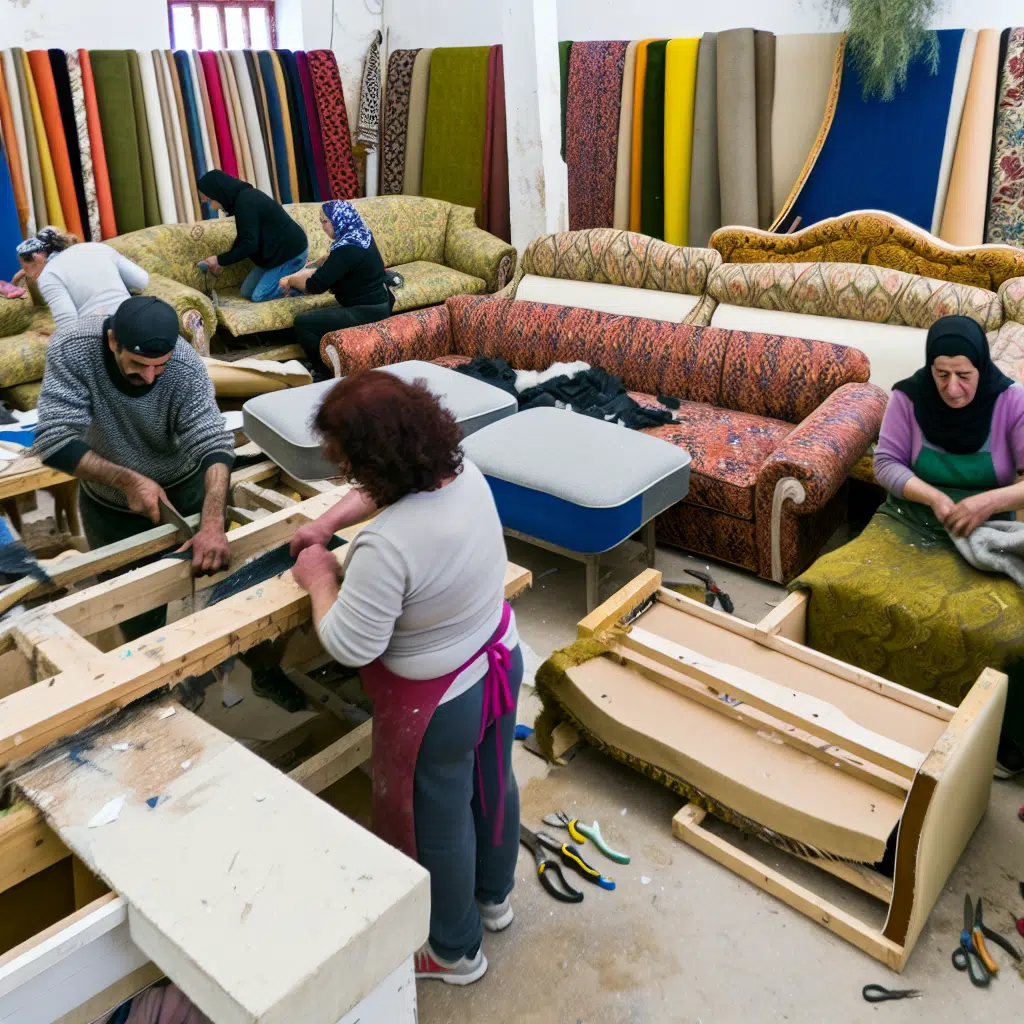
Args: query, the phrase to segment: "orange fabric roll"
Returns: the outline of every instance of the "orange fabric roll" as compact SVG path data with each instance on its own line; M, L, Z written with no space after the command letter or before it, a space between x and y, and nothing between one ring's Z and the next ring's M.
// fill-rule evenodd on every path
M27 192L23 175L15 126L14 117L3 71L4 56L0 52L0 123L2 127L4 147L6 151L20 229L23 237L27 234L27 229L30 210Z
M78 53L82 74L89 140L100 216L101 232L103 240L118 235L115 218L107 164L89 51L79 48Z
M32 50L28 55L43 117L61 204L67 229L80 238L84 236L73 175L48 50Z
M633 116L631 157L629 231L639 232L641 228L642 153L644 96L646 76L647 52L648 45L655 40L652 38L640 41L636 47L635 81L633 96Z

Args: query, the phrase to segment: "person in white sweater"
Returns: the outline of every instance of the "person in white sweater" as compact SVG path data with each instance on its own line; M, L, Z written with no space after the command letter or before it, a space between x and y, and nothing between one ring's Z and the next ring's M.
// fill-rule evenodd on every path
M463 457L457 423L420 381L412 385L382 370L367 370L340 381L326 396L314 419L325 453L355 485L330 511L298 531L292 545L294 579L310 593L314 620L323 646L339 663L358 668L374 704L373 771L373 819L376 832L425 866L431 875L430 941L416 956L416 976L462 985L476 981L488 968L481 946L483 930L500 931L512 923L511 893L519 843L519 796L511 764L516 704L523 666L514 616L503 595L507 559L502 528L488 483L478 468ZM378 512L347 547L343 583L338 560L326 547L338 530Z
M15 280L22 276L36 284L53 317L57 330L87 316L110 316L133 292L141 292L148 286L149 276L147 272L106 244L95 242L82 243L75 236L67 234L54 227L45 227L37 234L19 244L16 251L22 268Z

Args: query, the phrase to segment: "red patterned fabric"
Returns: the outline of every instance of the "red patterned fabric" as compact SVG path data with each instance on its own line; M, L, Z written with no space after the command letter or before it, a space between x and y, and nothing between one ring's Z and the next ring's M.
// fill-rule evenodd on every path
M565 159L568 167L569 230L613 226L615 183L618 143L621 91L627 42L574 42L570 52L567 102L565 116Z
M450 353L452 346L448 312L445 306L436 306L404 313L376 323L350 328L325 335L321 340L320 351L322 361L329 365L326 354L328 347L333 347L339 356L341 377L359 371L415 359L428 361Z
M307 53L320 120L327 170L332 191L331 198L350 199L359 197L359 185L341 79L335 56L331 50L312 50Z

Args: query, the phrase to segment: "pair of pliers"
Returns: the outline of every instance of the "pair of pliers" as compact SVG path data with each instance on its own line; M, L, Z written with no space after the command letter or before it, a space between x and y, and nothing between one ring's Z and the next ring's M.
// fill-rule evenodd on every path
M987 987L992 976L1000 969L989 953L985 942L986 938L1006 951L1014 960L1021 961L1021 955L1009 941L984 924L982 900L978 900L976 908L968 894L965 898L964 913L964 928L960 935L960 943L952 957L953 966L958 970L967 972L972 984L978 987Z
M606 890L611 891L616 888L616 883L612 879L605 876L586 861L578 849L570 844L561 843L545 833L537 833L536 838L541 845L558 854L562 863L578 873L591 882Z
M533 832L527 826L520 824L520 842L532 852L536 861L538 877L548 893L561 902L572 903L581 903L584 898L584 893L569 884L557 862L547 857L539 835ZM556 874L561 884L560 889L551 876Z
M630 864L630 857L611 848L604 839L597 821L589 826L561 811L545 816L544 823L552 826L566 829L569 833L574 842L582 844L589 840L607 857L617 863L626 865Z

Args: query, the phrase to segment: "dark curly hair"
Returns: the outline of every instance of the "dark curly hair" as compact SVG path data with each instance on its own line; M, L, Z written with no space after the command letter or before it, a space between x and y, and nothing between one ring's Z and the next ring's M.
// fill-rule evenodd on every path
M461 434L452 415L426 387L423 381L408 383L383 370L364 370L342 380L329 391L312 421L327 456L338 463L341 470L382 507L410 493L436 490L446 479L458 473L462 465Z

